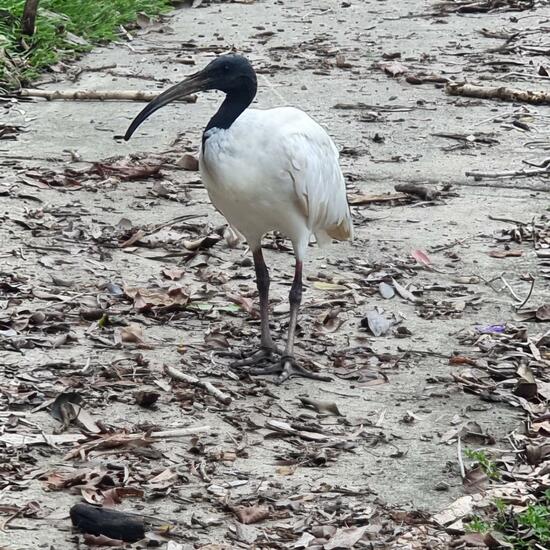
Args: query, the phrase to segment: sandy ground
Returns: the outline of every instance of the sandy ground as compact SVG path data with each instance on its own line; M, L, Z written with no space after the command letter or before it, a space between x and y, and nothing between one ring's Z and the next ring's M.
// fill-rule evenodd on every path
M278 387L269 376L261 380L228 375L228 360L212 353L228 347L239 351L255 344L260 325L229 296L257 299L244 244L232 250L224 240L197 254L187 254L182 242L207 236L224 222L209 204L196 174L167 163L160 180L121 181L115 177L84 178L83 186L53 185L47 171L84 170L109 157L146 153L149 159L177 159L185 152L197 153L201 131L221 99L218 93L202 94L196 104L167 107L149 120L128 144L119 138L142 105L130 102L14 102L4 109L2 123L23 126L16 141L1 141L0 309L1 415L5 433L53 433L60 425L45 407L63 390L80 392L84 408L110 432L157 430L209 425L212 430L193 443L190 438L164 439L145 449L104 450L64 460L72 445L6 447L6 470L1 469L1 504L21 506L34 501L39 511L11 521L0 537L2 547L13 549L74 547L67 511L82 498L78 488L54 491L44 478L61 469L103 468L114 473L126 468L125 484L145 490L143 498L127 498L119 507L179 523L187 544L227 543L232 547L288 547L301 536L300 524L321 511L339 526L354 524L349 517L384 517L388 508L436 513L463 494L454 444L444 444L441 436L461 422L473 420L494 438L494 448L507 448L507 435L523 418L518 410L464 393L454 382L448 356L461 348L456 336L462 329L514 320L513 298L506 289L499 292L484 282L502 274L521 298L530 290L525 272L538 276L532 300L541 303L548 291L538 273L536 254L527 247L521 257L493 258L488 252L504 249L492 236L507 224L493 217L527 221L548 209L547 182L533 178L475 182L465 171L520 170L523 160L541 161L548 149L548 108L449 97L438 84L412 85L374 66L395 52L411 71L548 89L548 82L502 80L489 50L504 41L480 35L480 29L523 29L549 18L548 6L522 13L437 16L432 3L421 1L301 2L216 3L176 11L161 29L149 28L130 42L96 50L44 88L48 89L161 90L232 47L247 55L260 71L257 108L288 104L304 109L326 127L340 149L350 195L392 193L394 184L410 182L451 190L435 201L391 201L353 207L356 241L310 251L297 354L333 375L333 382L310 383L296 378ZM183 287L197 306L183 311L139 313L107 283L120 287ZM266 255L273 279L274 331L279 342L284 340L292 256L282 240L269 237ZM224 407L202 391L173 381L162 372L164 363L208 379L233 396L232 404ZM252 528L257 537L235 533L233 515L225 505L259 502L270 506L270 518ZM378 282L393 278L420 291L423 305L397 297L387 301L378 294ZM401 323L384 336L374 337L360 322L376 306ZM295 436L274 437L267 421L287 422L325 436L321 443ZM302 406L299 397L335 402L342 416L330 416ZM143 386L161 395L154 409L138 407L133 394ZM119 247L136 229L150 230L168 221L172 224L133 246ZM100 330L96 321L81 317L89 308L109 311L115 326ZM123 324L142 331L142 343L116 342ZM437 133L490 136L493 143L437 137ZM434 269L424 267L410 256L415 249L427 253ZM162 270L181 269L181 279L170 282ZM274 537L270 546L259 535L265 528ZM27 320L35 312L45 312L45 321ZM190 221L173 221L186 214L200 216ZM168 470L168 482L153 479ZM529 130L511 123L523 120ZM535 68L540 58L528 57Z

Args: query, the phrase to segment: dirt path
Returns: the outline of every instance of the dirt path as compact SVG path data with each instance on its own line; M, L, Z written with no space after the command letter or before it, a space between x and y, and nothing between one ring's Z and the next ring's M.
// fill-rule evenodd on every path
M333 382L311 384L295 379L278 388L268 379L237 378L219 351L244 349L257 341L259 324L248 312L256 299L253 271L243 245L231 250L223 240L198 243L224 222L209 204L195 172L182 171L176 164L184 152L196 153L201 131L221 97L215 93L200 95L196 104L165 108L145 124L129 144L118 139L141 106L135 103L15 102L6 108L1 123L22 126L16 141L2 141L0 304L1 408L6 457L0 476L1 506L29 506L0 533L0 545L12 549L74 546L67 511L82 497L101 502L109 488L127 486L145 491L140 498L125 498L119 507L179 523L184 544L228 543L229 547L289 548L314 526L351 527L366 524L377 527L366 532L382 549L400 536L400 516L387 510L438 512L463 495L455 439L444 436L467 421L477 422L496 450L510 447L507 436L524 416L520 410L464 392L454 380L449 358L454 351L467 352L456 336L464 329L515 321L514 299L501 281L484 283L502 274L521 299L529 292L528 272L537 279L530 303L542 304L549 293L534 248L522 244L520 257L494 258L489 253L506 249L492 237L508 224L490 217L528 222L548 208L547 178L476 181L464 175L467 170L496 171L521 169L523 160L539 161L549 154L548 108L451 97L433 83L415 86L374 66L383 60L389 72L433 73L443 77L548 89L548 82L503 80L502 55L487 52L504 41L481 35L480 30L522 29L549 21L548 6L525 12L442 16L425 1L287 2L223 3L176 11L159 34L154 27L131 42L91 53L49 89L163 89L233 46L248 56L260 72L257 106L266 108L286 103L303 108L329 129L340 149L351 196L390 193L395 183L420 183L444 191L436 201L398 199L354 207L357 241L311 252L298 345L299 355L335 377ZM61 425L48 411L52 400L67 390L79 393L85 409L104 433L155 431L209 425L209 433L198 438L167 439L137 447L99 448L67 458L74 444L26 445L20 434L53 434ZM283 239L269 237L266 253L273 277L274 328L279 341L284 337L292 257ZM226 407L201 390L174 381L162 372L164 363L208 379L233 397ZM231 505L268 506L268 519L251 527L236 523ZM368 310L380 307L395 326L377 338L362 325ZM398 295L388 301L379 294L379 282L393 279L417 291L417 304ZM123 164L128 181L105 158L143 153L141 164ZM303 398L336 404L339 417L302 406ZM138 389L158 393L157 405L147 409L135 403ZM144 311L130 297L136 287L152 307ZM153 172L162 160L161 177L139 178L135 170ZM417 249L429 255L427 267L410 255ZM521 49L503 57L506 63L530 54ZM529 56L526 73L545 61ZM152 299L143 289L161 288ZM177 307L177 301L189 300L189 308ZM81 433L72 424L65 433ZM142 238L127 242L140 229Z

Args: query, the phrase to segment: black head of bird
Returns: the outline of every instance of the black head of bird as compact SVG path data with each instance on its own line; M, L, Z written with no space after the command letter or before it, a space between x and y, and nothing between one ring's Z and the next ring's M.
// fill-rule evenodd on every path
M135 131L149 116L162 107L185 96L204 91L215 90L224 92L229 98L228 103L241 107L241 112L248 106L256 94L257 86L256 74L251 64L245 57L234 54L228 54L219 57L210 62L203 70L193 74L164 92L152 101L139 113L126 132L124 139L129 140ZM226 127L230 121L226 119L224 126L218 127Z

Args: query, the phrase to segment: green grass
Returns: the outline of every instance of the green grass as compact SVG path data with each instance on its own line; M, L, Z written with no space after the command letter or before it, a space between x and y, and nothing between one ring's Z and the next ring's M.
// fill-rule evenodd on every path
M482 450L465 449L464 454L470 459L478 463L481 468L488 478L495 480L500 479L500 474L497 466L494 461L491 460L486 452Z
M40 0L35 33L33 37L21 36L20 22L25 0L0 0L0 87L11 88L26 85L35 78L48 67L63 59L72 59L91 49L92 45L115 40L119 37L119 27L135 21L138 13L144 13L151 16L166 12L171 6L170 0ZM86 40L84 44L73 38L71 34Z
M523 512L516 513L501 500L495 501L494 513L488 513L486 517L473 516L465 527L468 532L486 533L490 531L501 533L509 544L513 545L514 550L537 550L541 548L550 548L550 490L546 490L536 503L529 504Z

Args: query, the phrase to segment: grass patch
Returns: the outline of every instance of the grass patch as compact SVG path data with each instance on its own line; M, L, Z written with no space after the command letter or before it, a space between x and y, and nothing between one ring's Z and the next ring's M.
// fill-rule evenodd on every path
M470 459L478 463L481 468L488 478L495 480L500 479L500 474L497 466L495 462L491 460L486 452L482 450L465 449L464 454Z
M537 550L550 548L550 490L546 490L536 503L529 504L525 510L518 513L501 501L496 501L493 512L486 517L473 516L466 526L467 531L484 534L491 531L500 533L508 543L512 545L515 550Z
M152 16L168 11L171 6L170 0L40 0L35 33L32 37L22 36L20 26L25 0L0 0L0 85L6 88L12 88L28 84L47 68L61 60L72 59L91 49L93 45L115 40L119 37L119 27L135 21L139 12Z

